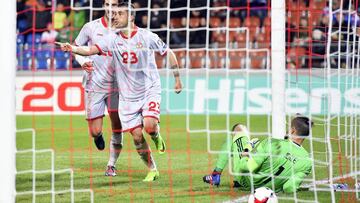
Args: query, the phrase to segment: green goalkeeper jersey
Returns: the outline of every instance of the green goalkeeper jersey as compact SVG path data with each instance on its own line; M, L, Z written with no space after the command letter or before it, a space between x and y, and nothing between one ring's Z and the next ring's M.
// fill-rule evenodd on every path
M250 189L251 183L256 188L263 186L273 188L272 185L274 182L275 192L283 191L288 193L296 191L305 177L311 172L312 164L308 152L301 146L289 140L281 140L268 138L264 140L255 148L250 153L250 158L241 157L234 161L234 171L244 173L251 172L252 176L239 176L235 179L239 180L240 185L246 189Z

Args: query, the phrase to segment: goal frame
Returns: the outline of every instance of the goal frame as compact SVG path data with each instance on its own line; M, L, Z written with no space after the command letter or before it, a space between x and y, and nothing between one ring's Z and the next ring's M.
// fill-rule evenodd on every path
M0 26L4 28L1 35L0 40L1 47L0 50L0 54L2 58L2 68L0 68L0 92L5 96L0 101L0 111L2 115L0 120L2 128L1 139L3 144L0 149L1 156L0 157L0 163L4 166L0 168L0 202L15 202L15 172L16 168L15 153L16 145L15 128L15 87L16 65L16 1L4 1L0 9L0 17L3 19Z
M272 91L272 137L278 139L283 139L286 133L286 127L285 104L285 76L286 72L285 43L285 31L286 11L285 0L272 0L271 3L271 65L272 85L271 83Z

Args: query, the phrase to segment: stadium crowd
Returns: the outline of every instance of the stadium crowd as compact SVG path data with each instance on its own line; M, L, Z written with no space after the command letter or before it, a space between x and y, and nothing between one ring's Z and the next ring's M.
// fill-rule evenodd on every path
M210 8L207 7L207 0L193 0L189 1L179 0L151 0L151 6L148 0L133 0L136 10L136 26L150 28L175 50L181 67L198 68L229 68L234 69L245 68L247 63L252 69L263 69L269 66L270 35L271 26L270 11L270 0L211 0ZM100 8L90 11L87 7L102 8L102 0L73 0L72 6L79 9L71 9L71 0L57 0L56 5L52 5L53 0L17 0L17 48L18 70L65 70L79 67L69 54L55 49L54 41L66 42L74 40L82 27L90 18L95 19L104 15ZM329 16L327 0L287 0L287 15L286 30L287 52L287 68L297 68L324 67ZM354 41L352 33L348 33L348 26L359 25L357 13L359 9L358 5L351 4L349 0L343 0L343 9L354 11L351 15L344 11L342 17L339 12L333 16L333 30L338 29L341 25L342 35L332 35L333 44L332 51L345 51L349 48L344 44L338 45L339 38L346 42ZM331 62L336 68L339 64L342 68L345 63L343 59L339 61L334 58ZM157 55L157 62L159 69L165 65L164 59ZM333 9L340 9L340 0L334 0ZM250 60L245 60L248 52ZM249 39L246 38L249 31Z

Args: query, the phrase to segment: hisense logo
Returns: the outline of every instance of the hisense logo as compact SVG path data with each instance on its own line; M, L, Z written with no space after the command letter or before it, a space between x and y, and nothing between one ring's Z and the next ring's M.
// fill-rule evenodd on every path
M262 115L271 113L271 87L268 86L267 77L250 77L246 80L243 78L234 78L221 79L214 77L209 77L208 79L188 76L189 85L185 91L178 95L170 93L167 91L162 91L162 111L166 108L167 113L182 114L203 114L207 113L214 114L257 114ZM32 76L24 77L17 77L16 105L18 114L59 114L68 115L69 113L82 115L85 109L84 100L84 92L81 84L82 76L72 77L65 76L51 77L39 77L35 82ZM360 114L360 87L348 87L347 84L335 84L330 88L325 87L322 81L315 81L315 78L311 87L306 83L301 86L295 86L287 89L284 96L286 101L286 111L289 113L300 113L305 114L310 112L313 114ZM173 86L166 86L166 79L162 78L163 84L163 90L169 90ZM180 102L170 102L175 100Z
M206 113L208 109L212 113L226 114L229 112L235 114L243 114L247 113L254 114L266 114L271 113L271 87L258 87L246 88L246 81L243 79L229 80L231 79L223 79L219 80L217 88L208 88L206 80L200 79L195 81L192 113L201 114ZM348 114L360 114L360 88L350 88L343 92L336 88L312 88L310 94L303 89L295 87L286 89L285 96L287 113L300 113L304 114L310 112L313 114L324 114L328 113L335 114L341 113Z

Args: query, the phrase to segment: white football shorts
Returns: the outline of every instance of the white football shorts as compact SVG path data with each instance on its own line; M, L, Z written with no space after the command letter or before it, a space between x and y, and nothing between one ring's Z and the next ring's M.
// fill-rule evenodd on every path
M160 112L161 94L157 93L150 93L150 94L146 96L144 100L134 101L133 102L129 101L119 101L119 115L122 125L123 130L124 132L128 131L132 132L131 131L139 127L142 127L143 123L143 118L149 117L157 119L159 123L160 121Z
M117 112L118 110L119 99L119 95L117 91L109 92L110 93L99 92L89 91L85 91L85 108L86 120L93 120L95 119L104 117L105 107L107 107L108 112Z

